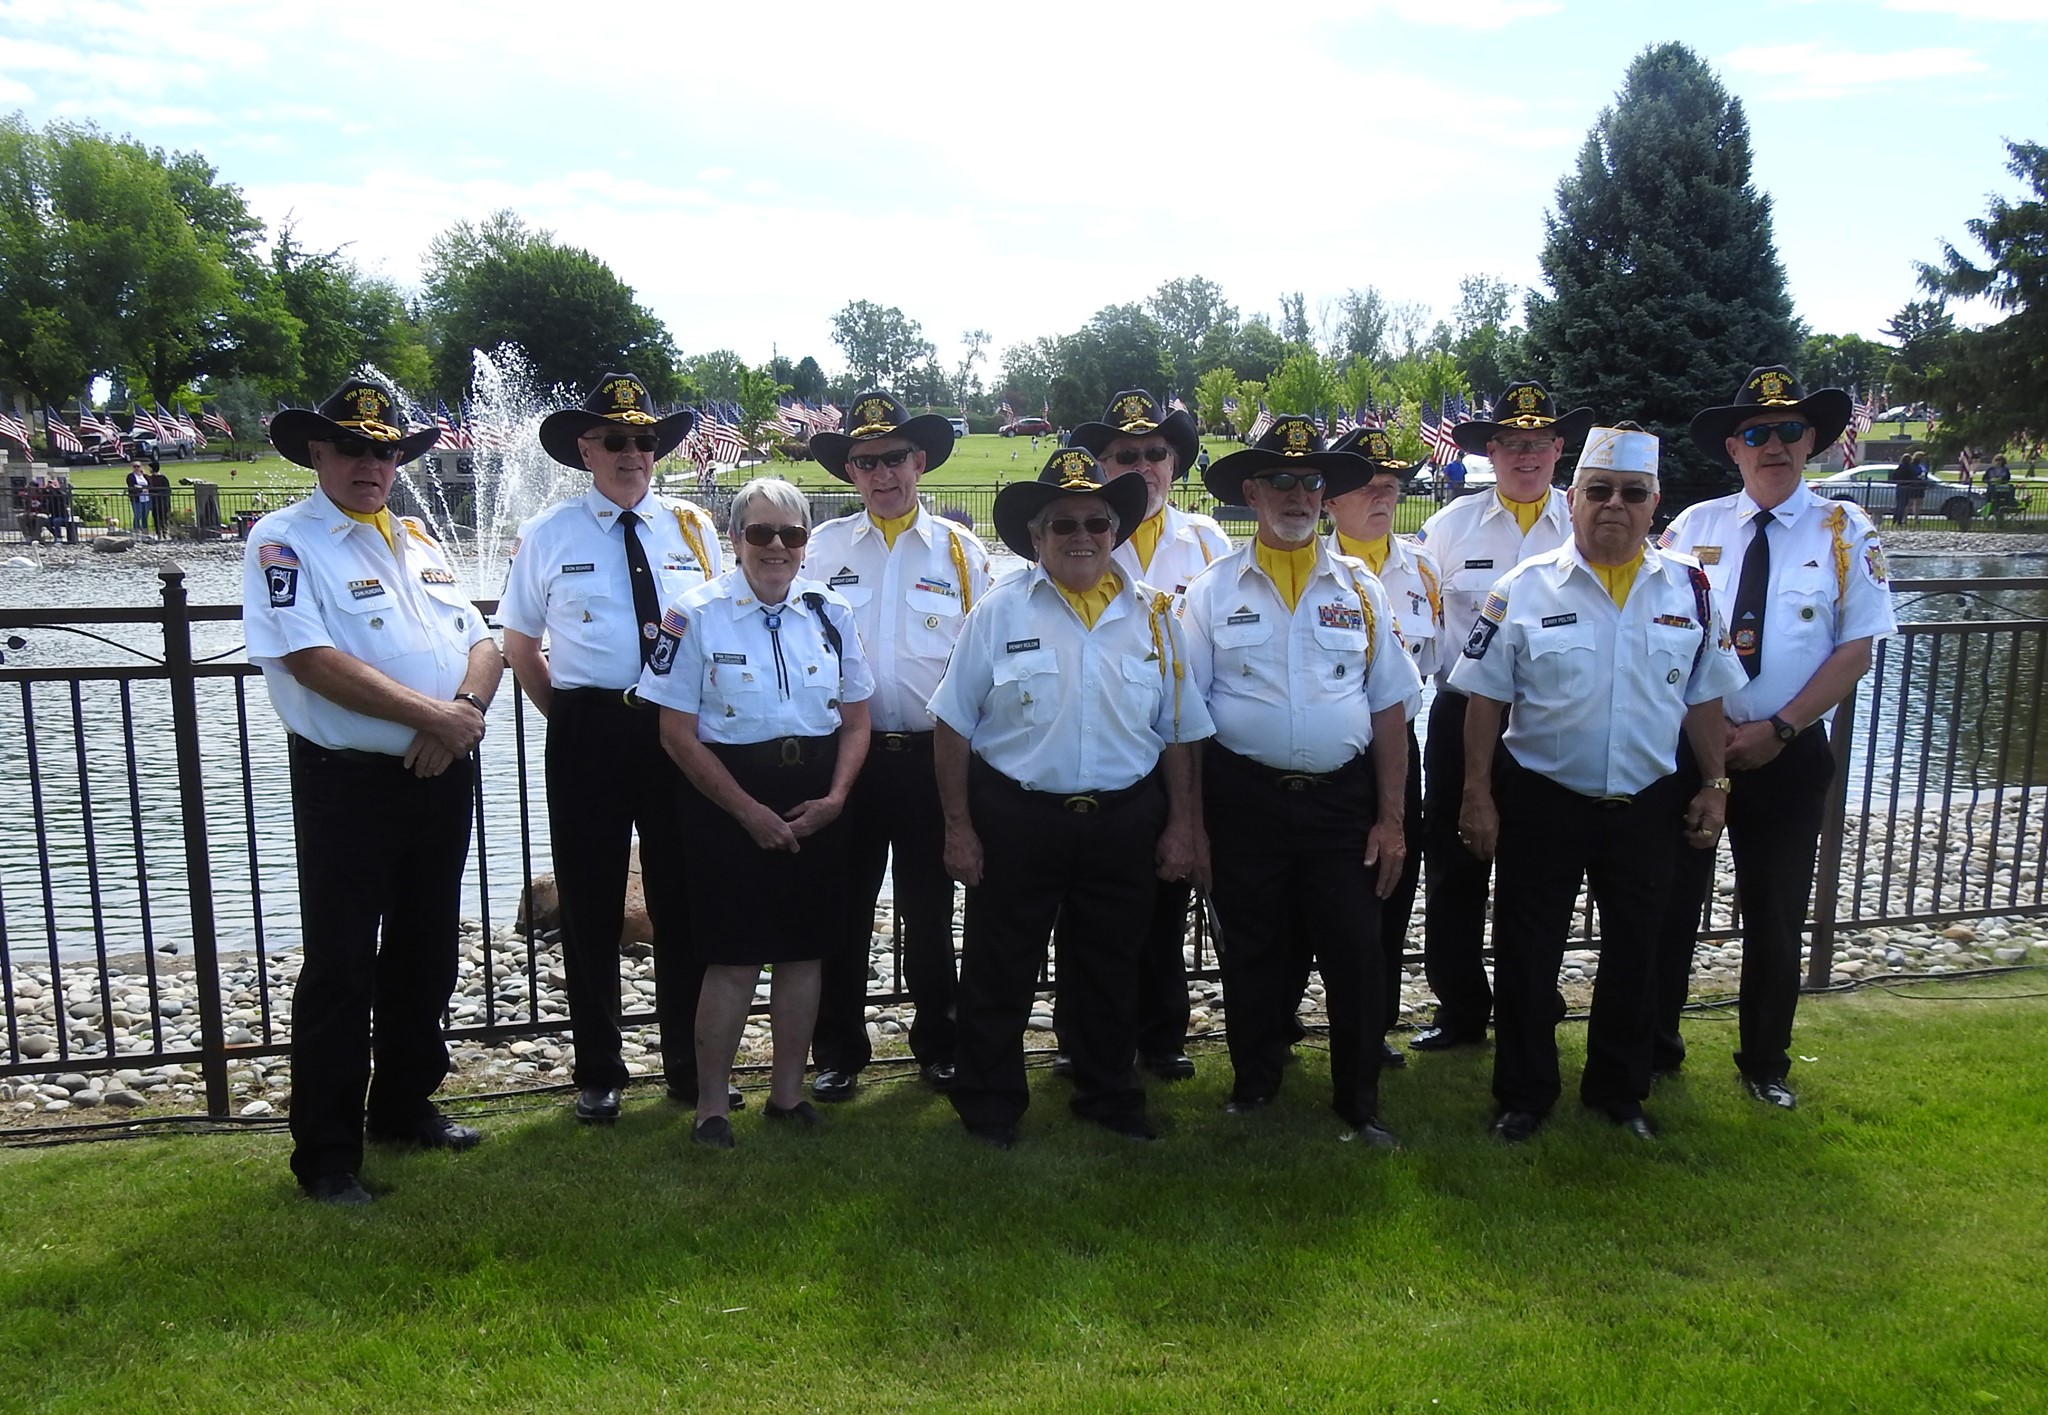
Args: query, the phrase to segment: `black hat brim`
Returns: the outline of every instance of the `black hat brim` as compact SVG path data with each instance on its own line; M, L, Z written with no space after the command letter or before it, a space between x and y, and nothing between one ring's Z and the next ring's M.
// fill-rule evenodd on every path
M1350 452L1317 451L1294 455L1256 446L1242 449L1212 462L1202 478L1207 489L1221 504L1239 507L1248 506L1243 494L1244 482L1263 471L1275 468L1298 471L1314 469L1325 473L1326 483L1323 492L1325 499L1367 486L1377 465Z
M658 440L653 455L656 461L673 451L689 434L696 424L696 414L687 408L650 423L633 423L591 412L579 407L557 411L542 421L538 436L543 447L554 461L577 470L587 470L577 443L585 433L599 426L627 433L652 432Z
M1547 431L1563 439L1568 446L1583 439L1595 421L1595 411L1589 407L1580 407L1562 415L1547 424L1532 428L1487 421L1471 421L1459 424L1452 429L1453 438L1460 449L1471 454L1487 456L1487 444L1496 437L1520 433L1534 433Z
M1134 471L1119 475L1102 486L1083 489L1039 481L1011 483L1002 488L995 498L992 516L999 537L1008 548L1027 561L1036 562L1037 553L1029 532L1029 523L1046 505L1069 496L1100 496L1116 514L1117 523L1113 546L1123 545L1143 519L1150 493L1141 474Z
M948 459L955 443L955 432L947 418L933 413L914 417L888 430L860 440L842 432L823 431L812 434L808 444L813 459L838 480L851 482L846 463L856 441L878 441L885 438L900 437L911 441L926 454L926 471L936 468Z
M1696 446L1722 467L1736 466L1726 447L1726 441L1741 423L1759 417L1803 417L1815 430L1813 456L1825 451L1840 438L1850 419L1853 403L1846 391L1836 388L1819 389L1796 403L1776 405L1758 403L1712 407L1695 415L1688 430Z
M289 461L309 468L313 466L307 444L314 440L331 442L341 438L363 437L361 430L343 426L312 409L287 409L275 414L269 425L270 438L277 451ZM418 457L439 440L438 428L425 428L395 440L399 451L396 465L405 465Z
M1193 418L1187 411L1177 409L1167 413L1165 418L1155 429L1176 451L1175 479L1187 478L1200 450L1200 440ZM1070 435L1069 445L1081 448L1099 459L1104 448L1117 437L1144 436L1101 421L1079 424Z

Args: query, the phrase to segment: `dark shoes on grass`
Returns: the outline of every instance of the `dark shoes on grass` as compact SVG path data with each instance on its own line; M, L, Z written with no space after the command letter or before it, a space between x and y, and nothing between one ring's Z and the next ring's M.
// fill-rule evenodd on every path
M368 1139L377 1143L426 1149L443 1149L459 1152L475 1148L482 1140L481 1131L461 1125L438 1113L431 1113L410 1126L394 1130L371 1128L366 1131Z
M374 1198L359 1182L356 1175L348 1173L321 1176L302 1185L304 1194L314 1202L337 1207L357 1207L371 1204Z
M621 1093L616 1087L586 1087L580 1089L574 1107L574 1117L580 1123L587 1125L610 1125L618 1120L621 1110Z
M1796 1096L1784 1078L1762 1078L1744 1077L1745 1087L1752 1097L1762 1102L1788 1111L1796 1108L1797 1102Z
M830 1068L826 1068L816 1072L811 1084L812 1098L821 1103L840 1103L851 1099L858 1085L857 1073Z

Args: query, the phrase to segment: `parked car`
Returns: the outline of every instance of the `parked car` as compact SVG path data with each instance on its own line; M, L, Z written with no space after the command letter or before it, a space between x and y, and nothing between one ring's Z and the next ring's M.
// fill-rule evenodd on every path
M1005 437L1022 436L1042 436L1051 434L1053 430L1048 420L1042 417L1024 417L1004 426L1000 429L1000 435Z
M194 443L188 439L159 439L147 434L130 436L127 442L126 459L147 462L156 459L174 458L187 459L194 455Z
M126 460L121 444L86 432L82 436L83 450L76 452L65 452L62 459L66 465L97 465L118 463Z
M1874 515L1889 515L1894 507L1899 486L1891 480L1897 463L1872 463L1833 474L1810 483L1815 494L1827 499L1853 501ZM1980 489L1968 488L1935 476L1920 484L1919 513L1939 515L1958 525L1965 525L1988 505L1988 495Z
M947 420L952 428L956 438L963 438L969 435L970 431L968 421L961 417L949 417Z
M1482 455L1468 453L1462 458L1466 471L1461 495L1492 487L1495 481L1495 473L1489 459ZM1425 465L1411 480L1407 490L1408 495L1437 496L1438 483L1444 472L1434 462Z

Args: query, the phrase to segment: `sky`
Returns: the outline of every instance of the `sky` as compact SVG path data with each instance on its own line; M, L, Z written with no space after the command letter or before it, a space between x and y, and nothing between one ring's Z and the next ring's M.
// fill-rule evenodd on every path
M1871 336L1917 292L1912 262L1936 259L1994 194L2019 195L2001 139L2048 141L2048 0L1728 0L1683 6L1596 0L1264 0L1247 5L1060 0L1011 7L894 0L636 6L456 0L0 0L0 112L84 122L167 149L201 151L273 229L291 222L302 247L345 250L362 268L415 288L433 235L502 207L607 261L689 354L725 347L758 364L775 352L839 367L830 316L854 298L902 308L953 366L964 330L989 330L994 365L1006 345L1075 330L1104 305L1142 300L1166 280L1200 274L1250 316L1302 290L1312 319L1355 286L1448 313L1468 273L1541 289L1539 250L1556 187L1638 52L1671 39L1691 45L1743 103L1797 313L1817 332Z

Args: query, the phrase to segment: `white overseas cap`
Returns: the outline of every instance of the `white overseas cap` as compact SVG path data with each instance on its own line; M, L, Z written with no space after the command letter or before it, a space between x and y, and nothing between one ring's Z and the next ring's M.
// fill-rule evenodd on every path
M1604 471L1641 474L1656 478L1659 471L1659 439L1632 422L1613 427L1595 427L1591 429L1577 463L1577 472Z

